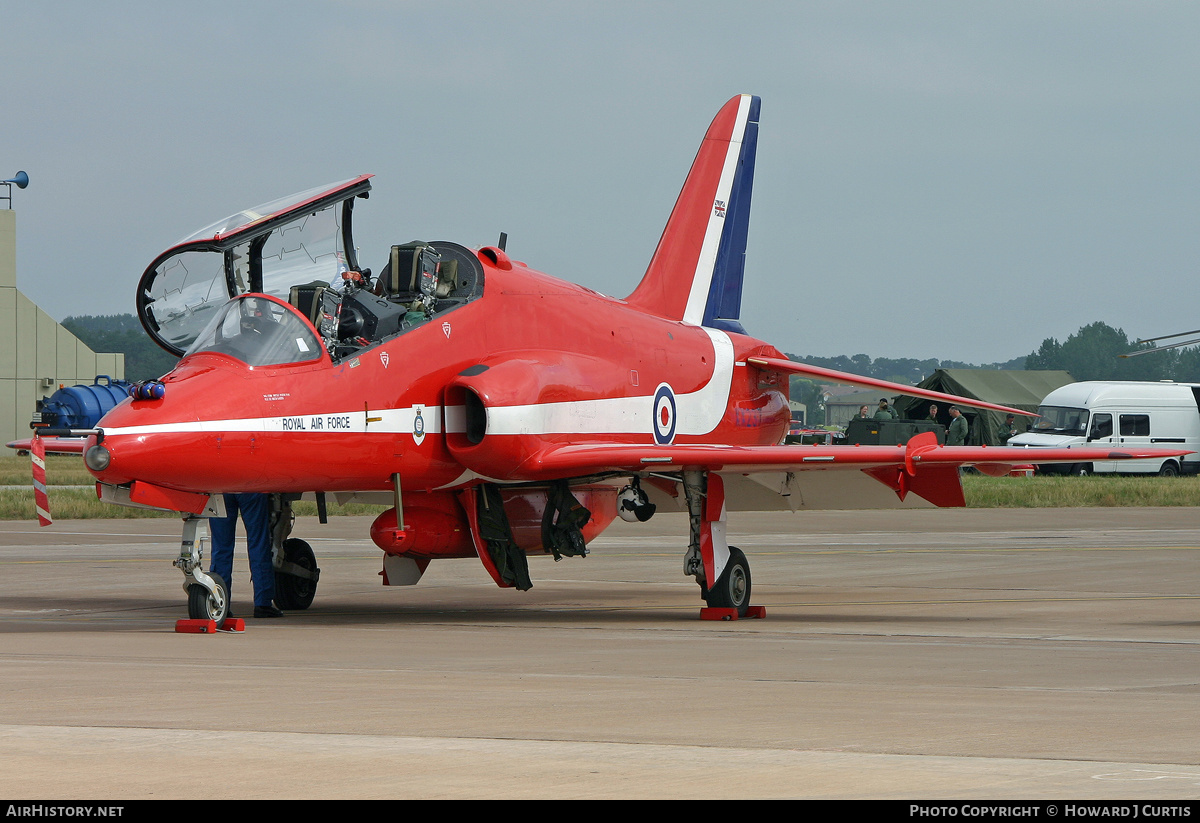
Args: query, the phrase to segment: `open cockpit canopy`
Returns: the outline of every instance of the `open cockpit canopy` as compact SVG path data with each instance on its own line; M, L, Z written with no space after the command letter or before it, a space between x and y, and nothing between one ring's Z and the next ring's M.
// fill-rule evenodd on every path
M143 274L137 289L137 312L142 325L159 346L176 355L183 355L230 298L250 292L270 294L286 302L294 284L331 280L341 271L359 269L352 236L352 211L355 198L369 196L371 174L315 188L239 212L191 234L155 259Z

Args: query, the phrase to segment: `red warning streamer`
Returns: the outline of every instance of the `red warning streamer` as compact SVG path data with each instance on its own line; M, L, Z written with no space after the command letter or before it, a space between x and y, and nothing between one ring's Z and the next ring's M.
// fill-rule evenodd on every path
M32 463L32 468L36 509L40 526L50 525L53 521L51 516L46 484L45 447L41 437L34 435L30 451Z

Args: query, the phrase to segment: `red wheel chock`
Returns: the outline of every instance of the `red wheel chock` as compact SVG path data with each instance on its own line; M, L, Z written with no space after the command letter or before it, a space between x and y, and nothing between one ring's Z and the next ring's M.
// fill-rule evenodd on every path
M705 607L700 610L700 619L707 620L736 621L739 617L737 609L731 608ZM748 619L764 619L766 616L766 610L764 606L749 606L745 617Z
M175 633L191 633L214 634L218 631L215 621L208 619L181 619L176 621L175 628ZM245 632L244 618L226 618L220 630L226 632Z

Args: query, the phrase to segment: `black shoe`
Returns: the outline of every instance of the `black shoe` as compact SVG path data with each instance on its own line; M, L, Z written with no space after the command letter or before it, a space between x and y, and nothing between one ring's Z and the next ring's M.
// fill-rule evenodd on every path
M272 605L266 606L254 606L254 618L277 618L283 616L283 612Z

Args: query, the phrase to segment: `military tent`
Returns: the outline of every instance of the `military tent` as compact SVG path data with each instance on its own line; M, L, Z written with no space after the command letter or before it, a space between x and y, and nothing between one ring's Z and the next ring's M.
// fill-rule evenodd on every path
M939 369L917 385L919 387L1035 412L1043 398L1058 387L1076 382L1068 372L1060 370ZM1006 415L999 412L967 407L959 407L969 424L968 443L972 445L1000 445L1009 436L1000 437ZM932 400L905 396L898 399L896 407L903 419L926 419ZM938 422L948 426L951 421L947 404L938 402ZM1030 418L1017 417L1016 424L1018 434L1026 429Z

